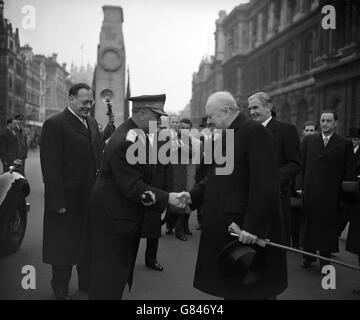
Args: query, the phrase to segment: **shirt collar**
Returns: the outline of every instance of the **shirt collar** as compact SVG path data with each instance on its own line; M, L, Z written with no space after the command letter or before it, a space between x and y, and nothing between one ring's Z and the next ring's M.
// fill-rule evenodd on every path
M322 139L325 140L323 139L327 138L329 142L330 138L333 136L333 132L331 135L327 136L325 136L322 132Z
M80 120L82 124L83 122L83 124L86 123L86 122L85 118L83 118L79 117L68 105L68 110L75 116L79 119L79 122Z
M359 148L359 145L357 145L354 149L354 153L355 155L358 150Z
M268 119L263 122L262 123L262 124L265 128L272 119L272 116L271 115Z

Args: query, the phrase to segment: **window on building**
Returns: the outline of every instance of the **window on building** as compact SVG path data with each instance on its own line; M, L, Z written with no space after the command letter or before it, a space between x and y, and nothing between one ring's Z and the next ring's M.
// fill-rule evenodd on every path
M11 76L9 78L9 90L11 90L12 92L13 86L13 80Z
M296 72L296 47L295 43L291 43L293 44L290 44L287 51L286 64L286 74L288 77L295 74Z
M9 44L10 50L13 50L14 48L14 42L11 40L9 40Z
M233 30L232 28L229 32L228 37L228 55L231 56L234 50L235 40L234 28Z
M16 64L16 74L20 76L22 76L22 72L23 70L20 64Z
M15 83L15 94L19 96L23 95L22 94L22 89L21 82L20 84L17 80Z
M280 62L279 64L280 59L280 55L279 50L278 50L274 52L272 56L271 73L272 81L277 82L279 79L279 72Z
M9 67L13 69L14 67L14 59L11 57L9 57Z
M314 39L314 35L311 31L305 38L303 52L303 70L306 71L310 70L312 68L314 57L314 44L315 46Z
M310 0L305 0L303 6L304 6L304 10L305 12L309 12L311 10L312 2L314 1Z
M269 9L267 5L264 10L262 12L262 40L265 41L266 41L267 34L268 32L268 22L269 18L268 15L269 13Z
M293 22L296 11L296 2L298 1L294 0L288 0L288 22L291 23Z
M338 50L344 47L346 43L347 34L346 29L346 11L347 1L338 1L336 4L336 28L334 31L335 35L334 48L336 50Z
M274 1L274 30L277 34L279 28L281 16L281 1Z

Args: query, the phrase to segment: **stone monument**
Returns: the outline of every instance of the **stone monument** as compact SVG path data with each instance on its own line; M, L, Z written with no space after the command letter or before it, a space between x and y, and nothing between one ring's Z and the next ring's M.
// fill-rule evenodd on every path
M122 26L123 22L123 11L121 7L117 6L103 6L104 18L100 35L100 42L98 46L97 65L95 71L94 84L96 105L95 106L94 115L99 124L105 126L108 121L107 110L106 106L100 97L100 92L107 88L113 90L115 97L112 103L113 107L113 111L115 118L115 125L117 126L123 122L124 118L125 81L126 74L125 55L125 51Z

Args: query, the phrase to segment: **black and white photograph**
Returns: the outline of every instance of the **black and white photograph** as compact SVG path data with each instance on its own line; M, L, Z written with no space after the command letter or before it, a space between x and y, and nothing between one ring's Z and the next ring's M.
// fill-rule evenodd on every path
M0 0L0 300L124 300L131 304L134 315L161 318L209 316L225 317L232 300L360 300L360 0Z

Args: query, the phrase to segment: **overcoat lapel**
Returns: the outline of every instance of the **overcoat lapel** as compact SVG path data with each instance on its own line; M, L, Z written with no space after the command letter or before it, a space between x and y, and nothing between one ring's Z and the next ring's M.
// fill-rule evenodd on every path
M76 131L88 137L89 139L89 130L77 119L75 115L74 115L66 108L64 111L65 118L66 117L69 121L69 123L73 126Z

